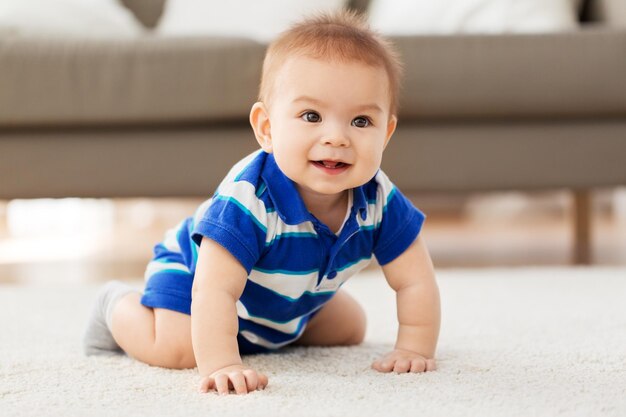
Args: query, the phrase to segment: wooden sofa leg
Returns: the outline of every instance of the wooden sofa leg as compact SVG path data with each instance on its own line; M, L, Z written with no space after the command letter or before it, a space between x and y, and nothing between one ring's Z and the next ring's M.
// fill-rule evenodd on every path
M574 263L580 265L587 265L591 263L591 192L587 189L579 189L574 191Z

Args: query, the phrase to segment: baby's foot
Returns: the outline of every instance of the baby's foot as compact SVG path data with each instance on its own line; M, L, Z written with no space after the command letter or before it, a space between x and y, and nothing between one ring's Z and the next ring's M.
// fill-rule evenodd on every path
M119 281L111 281L104 286L99 292L94 306L91 313L83 339L83 348L85 355L89 356L94 355L104 355L106 356L119 354L123 352L112 336L111 329L111 319L114 306L123 296L131 292L135 292L135 289Z

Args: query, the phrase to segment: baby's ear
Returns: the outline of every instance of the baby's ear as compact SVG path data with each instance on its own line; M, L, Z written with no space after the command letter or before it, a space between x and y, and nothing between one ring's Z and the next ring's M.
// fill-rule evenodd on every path
M395 115L391 115L388 121L387 127L386 138L384 146L386 148L387 145L393 134L394 133L397 126L397 122L398 122L397 118Z
M256 139L263 150L268 153L272 152L271 128L270 123L269 114L265 105L263 102L256 102L251 108L249 120L255 134Z

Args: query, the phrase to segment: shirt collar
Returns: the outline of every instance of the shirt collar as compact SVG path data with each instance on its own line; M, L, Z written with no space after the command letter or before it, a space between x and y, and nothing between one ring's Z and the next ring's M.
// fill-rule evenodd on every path
M309 212L296 188L295 183L284 174L277 165L273 154L267 154L266 161L261 176L275 205L276 212L286 224L294 225L315 219ZM367 214L367 202L363 186L353 189L353 200L352 213L359 213L364 221Z
M367 199L364 190L364 185L353 189L353 204L352 209L353 213L359 213L362 220L365 220L367 215Z

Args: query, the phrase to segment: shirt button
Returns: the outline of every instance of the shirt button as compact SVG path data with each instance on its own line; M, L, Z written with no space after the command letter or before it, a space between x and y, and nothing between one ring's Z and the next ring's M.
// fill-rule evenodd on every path
M335 271L331 271L327 276L328 279L333 279L337 276L337 272Z

